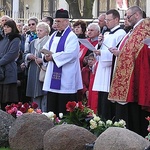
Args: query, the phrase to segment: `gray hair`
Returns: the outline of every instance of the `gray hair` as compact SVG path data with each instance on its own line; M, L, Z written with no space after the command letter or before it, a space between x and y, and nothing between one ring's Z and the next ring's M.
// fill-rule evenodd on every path
M100 32L100 28L98 24L96 23L91 23L87 26L87 30L90 26L91 27Z
M36 28L41 27L45 29L47 33L50 33L51 30L49 25L45 22L39 22L36 27Z
M138 6L132 6L127 9L130 10L134 13L137 12L139 12L140 15L143 16L143 10Z

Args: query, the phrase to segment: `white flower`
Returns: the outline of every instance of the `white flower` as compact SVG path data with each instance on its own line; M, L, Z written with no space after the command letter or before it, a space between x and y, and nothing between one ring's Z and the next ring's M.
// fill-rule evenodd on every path
M90 121L90 124L95 123L95 122L92 118Z
M110 125L109 126L113 124L114 123L110 120L107 120L106 123L106 125Z
M96 116L94 116L93 120L98 122L99 120L100 122L100 117Z
M63 118L63 113L59 113L59 118Z
M102 126L106 124L102 121L99 121L98 124L100 126Z
M116 121L113 123L115 124L113 125L118 127L119 125L120 124Z
M91 118L90 123L90 128L93 129L97 128L97 123L93 120Z
M45 112L41 113L45 115L48 117L48 118L54 120L54 118L55 114L51 111L47 113Z
M120 123L118 124L124 127L126 124L126 122L122 119L121 120L120 119L118 123Z
M96 117L96 114L93 113L93 118Z

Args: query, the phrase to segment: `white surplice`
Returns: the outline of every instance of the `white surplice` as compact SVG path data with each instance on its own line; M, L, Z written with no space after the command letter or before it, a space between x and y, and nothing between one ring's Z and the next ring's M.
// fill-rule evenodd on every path
M109 48L114 47L116 47L121 40L125 35L127 33L122 29L120 29L115 32L116 33L110 34L105 35L103 43L100 49L101 54L98 59L99 60L97 69L93 86L93 91L96 91L109 92L110 86L110 81L112 65L112 53L108 50L108 46ZM112 29L113 30L114 30L118 28L120 26L117 26Z
M60 37L55 36L52 43L50 50L50 51L54 53L52 55L54 62L50 61L49 62L47 68L44 82L43 86L43 90L57 93L76 93L77 91L78 90L83 88L82 84L82 80L80 67L79 60L79 44L77 36L75 35L73 31L71 31L67 37L64 47L64 51L58 52L56 53L57 46L60 39ZM57 66L58 67L62 67L61 86L60 90L52 89L50 87L51 79L53 71L54 63L55 62ZM44 45L43 49L49 49L49 41ZM51 35L50 39L52 37Z

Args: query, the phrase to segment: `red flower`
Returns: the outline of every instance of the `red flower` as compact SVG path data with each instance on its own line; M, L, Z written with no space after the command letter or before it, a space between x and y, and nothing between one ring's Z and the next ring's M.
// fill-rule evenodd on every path
M146 120L150 121L150 117L148 117L150 116L146 117Z
M18 111L17 107L10 108L14 111L12 112L16 113Z
M34 109L38 108L38 104L34 102L31 104L31 105L33 109Z
M13 104L12 107L14 107L18 108L18 105L17 104Z
M5 107L6 111L10 110L12 107L9 105L8 105Z
M70 102L70 100L66 105L67 111L72 112L73 112L76 106L76 102L74 101Z
M27 109L29 109L30 105L28 103L24 103L23 106L24 107Z
M15 111L11 109L6 112L9 114L13 114L14 112Z
M13 103L9 106L14 107L15 104Z
M84 107L81 101L80 100L77 104L79 109L81 109L81 112L84 108Z
M22 113L26 113L27 111L27 107L26 109L23 105L20 109L20 110Z
M21 108L22 104L22 102L18 102L17 106L19 110Z

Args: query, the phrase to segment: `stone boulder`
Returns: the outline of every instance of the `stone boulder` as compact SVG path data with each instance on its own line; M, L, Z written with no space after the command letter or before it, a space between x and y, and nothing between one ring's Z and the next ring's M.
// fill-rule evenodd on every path
M41 114L33 113L27 113L17 118L13 125L10 129L9 134L9 142L11 150L43 150L43 139L45 132L54 126L53 122L46 116Z
M141 136L137 134L136 133L124 128L115 127L111 127L106 130L99 136L95 142L94 149L95 150L143 150L147 147L150 146L150 142Z
M8 136L9 130L12 125L12 124L15 120L14 116L13 118L12 115L9 114L4 111L0 110L0 147L6 147L4 146L8 147L9 145L8 139L9 140Z
M85 146L86 143L91 143L95 141L96 140L96 136L92 134L92 133L85 129L85 128L74 125L68 124L64 124L62 125L58 125L54 127L47 131L45 135L44 136L44 150L84 150L86 149Z

